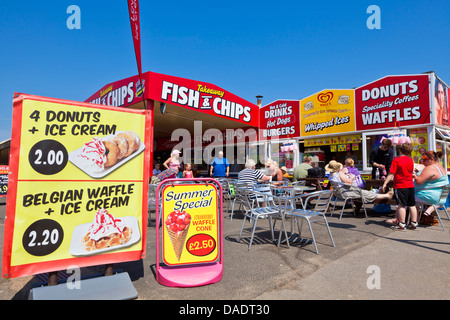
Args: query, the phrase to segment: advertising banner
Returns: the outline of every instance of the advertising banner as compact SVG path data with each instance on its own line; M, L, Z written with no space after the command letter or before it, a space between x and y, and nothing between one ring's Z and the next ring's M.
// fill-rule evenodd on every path
M140 23L139 0L128 0L129 15L133 40L138 69L139 75L142 79L142 75L141 52L141 42Z
M436 117L436 123L445 126L449 127L449 119L448 96L448 89L446 85L442 81L435 77L434 94L434 102Z
M4 197L7 195L8 185L8 179L9 167L6 165L0 165L0 197Z
M85 102L117 107L127 107L142 101L142 100L146 98L146 94L145 90L147 79L147 73L143 73L141 80L138 75L114 82L106 85L86 100Z
M13 125L10 156L10 177L7 202L3 257L3 277L14 277L61 270L74 265L81 267L141 259L145 254L149 165L152 137L149 131L150 116L148 111L118 109L85 103L16 94L13 104Z
M260 125L259 134L260 140L277 139L291 138L300 136L300 118L299 120L300 111L299 113L300 101L296 100L278 100L270 104L260 108Z
M388 76L363 86L355 89L356 127L357 130L369 130L421 124L425 125L430 123L429 79L429 75L409 75L405 76Z
M219 225L218 196L216 187L212 184L175 184L166 186L162 192L163 224L163 259L166 264L172 266L213 262L218 258L219 250Z
M189 109L197 110L200 112L240 122L251 126L258 127L259 123L259 107L213 84L150 72L147 73L150 81L148 98L157 101L159 101Z
M300 108L301 118L300 125L302 137L313 136L327 134L332 134L355 131L355 119L354 96L354 90L324 90L311 96L301 100L301 104Z

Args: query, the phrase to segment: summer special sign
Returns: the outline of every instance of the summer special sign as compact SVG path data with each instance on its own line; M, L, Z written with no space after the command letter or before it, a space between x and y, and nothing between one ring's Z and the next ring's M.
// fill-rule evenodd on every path
M162 199L163 207L163 256L164 262L168 265L181 265L212 262L218 258L219 250L219 226L218 205L217 201L218 197L216 187L211 184L175 184L167 186L163 189Z
M302 137L355 131L354 98L354 90L324 90L320 92L301 100L300 112L301 116L300 128Z
M388 76L361 87L355 89L355 105L357 118L356 121L357 130L368 130L384 128L391 128L397 126L424 124L430 123L429 79L429 75L412 75L408 76Z
M141 259L145 254L147 210L148 172L151 139L147 128L151 118L147 111L128 110L20 94L16 94L13 106L13 127L11 143L11 157L3 259L3 277L12 277L62 270L73 264L80 267Z

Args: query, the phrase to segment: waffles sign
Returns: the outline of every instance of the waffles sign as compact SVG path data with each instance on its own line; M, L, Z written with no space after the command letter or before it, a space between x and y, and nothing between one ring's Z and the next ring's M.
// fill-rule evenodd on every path
M171 265L206 263L215 261L218 257L218 229L217 190L214 185L196 184L176 184L165 187L163 191L163 257L166 264Z
M402 126L424 124L430 123L429 82L428 75L413 75L411 76L389 76L378 80L359 88L355 89L355 101L357 130L367 130L394 127L396 123Z

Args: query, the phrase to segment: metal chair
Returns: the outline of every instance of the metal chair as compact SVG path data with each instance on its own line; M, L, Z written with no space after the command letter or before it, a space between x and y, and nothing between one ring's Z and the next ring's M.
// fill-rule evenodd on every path
M244 188L252 188L246 183L240 182L236 180L230 180L228 183L230 191L233 195L231 203L232 205L230 217L230 221L232 221L234 214L234 210L236 202L239 206L239 211L242 208L244 201L239 194L236 189L239 187Z
M148 226L151 226L151 211L155 211L156 213L156 189L158 185L156 184L149 184L148 193Z
M312 238L315 248L317 254L319 254L314 234L312 229L311 222L324 221L326 226L334 248L335 247L335 243L333 238L325 215L328 209L333 192L332 190L326 190L324 191L318 191L308 194L302 195L296 197L300 197L307 198L303 202L303 209L296 209L286 210L285 215L294 219L295 219L298 225L297 219L301 218L307 221ZM315 204L313 209L309 210L307 209L309 201L313 199L315 200ZM298 229L299 235L301 234L302 222Z
M237 187L236 190L237 194L242 201L244 212L244 217L238 240L240 242L247 217L251 223L253 220L250 242L249 240L248 250L250 250L252 245L258 219L264 218L268 218L272 239L273 243L275 241L273 219L281 219L279 207L273 205L273 195L270 193L264 193L252 190L251 188ZM283 224L286 239L287 235L283 219ZM279 240L278 245L279 247L280 242ZM280 238L281 236L281 231L280 232ZM289 247L289 242L287 244Z
M349 184L341 184L344 186L349 187L347 188L343 187L333 182L332 181L331 185L334 190L341 189L341 195L338 196L337 192L334 192L335 200L330 216L331 218L333 214L338 200L344 200L339 218L339 220L341 219L347 202L351 204L353 212L355 211L355 207L354 200L358 200L362 202L362 206L367 221L368 218L366 209L365 204L368 203L365 198L363 193L363 189ZM346 194L351 191L357 192L359 195L359 199L352 198L346 195Z
M427 203L423 201L417 201L417 203L421 205L421 209L419 214L418 221L420 221L421 216L424 210L424 206L433 206L434 209L440 223L443 229L445 232L445 228L441 218L439 214L439 210L444 211L445 211L446 214L448 219L450 219L449 214L446 207L445 208L445 203L447 199L450 192L450 184L443 187L441 193L438 203L439 204L435 204ZM439 203L443 203L442 205Z

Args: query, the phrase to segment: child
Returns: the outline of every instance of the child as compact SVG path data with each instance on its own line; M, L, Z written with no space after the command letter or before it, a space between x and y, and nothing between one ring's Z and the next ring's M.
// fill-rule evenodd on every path
M189 163L185 165L185 170L183 172L183 178L193 178L193 173L191 169L191 163L190 165Z
M394 192L397 204L398 205L396 213L397 223L392 228L396 230L402 230L406 228L406 207L409 207L410 217L411 221L408 228L415 230L417 227L417 210L415 206L415 192L413 179L414 163L410 156L413 146L409 143L404 143L399 146L400 156L395 158L392 163L389 173L383 185L383 190L384 192L388 184L394 177Z

